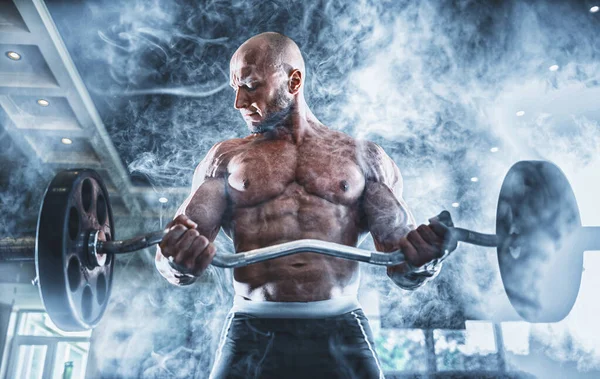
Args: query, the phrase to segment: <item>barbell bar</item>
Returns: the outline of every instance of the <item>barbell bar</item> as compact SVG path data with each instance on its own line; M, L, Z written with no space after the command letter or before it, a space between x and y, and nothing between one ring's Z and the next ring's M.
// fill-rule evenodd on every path
M577 296L581 279L583 251L600 249L600 227L581 227L578 208L570 184L560 169L552 163L543 161L522 161L514 165L509 171L503 183L497 209L496 234L484 234L461 228L449 228L449 244L464 242L481 246L496 247L502 280L511 303L522 317L531 322L554 322L563 319L571 309ZM99 322L107 306L111 288L115 255L135 252L160 243L167 231L161 230L123 241L114 240L112 212L106 189L99 175L91 169L61 171L48 186L39 215L36 239L32 237L0 239L0 261L35 261L41 298L50 317L60 329L72 331L91 329ZM233 268L306 251L385 266L396 265L405 262L403 252L384 253L318 240L298 240L235 254L217 253L212 264L218 267ZM106 235L105 242L97 239L101 231Z
M336 243L312 239L302 239L234 254L217 252L211 264L217 267L226 268L236 268L306 251L383 266L399 265L405 262L404 254L400 251L385 253L366 250ZM160 243L169 230L162 229L126 240L110 241L103 241L98 238L99 231L90 231L87 247L89 259L94 260L101 256L127 254L139 251ZM35 261L34 257L26 253L35 249L35 239L31 237L0 240L0 251L4 261ZM460 228L449 228L453 241L464 242L481 246L493 247L497 246L496 235L479 233Z

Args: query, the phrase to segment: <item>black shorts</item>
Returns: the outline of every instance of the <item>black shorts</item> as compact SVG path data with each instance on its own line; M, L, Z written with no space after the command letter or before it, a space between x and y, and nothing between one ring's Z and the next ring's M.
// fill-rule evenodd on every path
M302 319L284 318L264 318L242 313L230 313L227 318L215 359L215 363L210 378L238 378L242 379L259 378L275 378L279 379L298 378L308 379L327 378L384 378L374 348L374 342L368 322L361 308L338 316L319 318Z

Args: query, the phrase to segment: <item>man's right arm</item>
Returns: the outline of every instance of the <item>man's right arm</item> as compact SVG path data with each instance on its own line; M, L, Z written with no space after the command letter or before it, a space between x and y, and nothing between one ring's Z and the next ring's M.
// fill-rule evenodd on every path
M441 265L436 258L439 245L443 242L428 225L417 226L413 216L402 197L403 187L402 176L399 169L392 159L378 145L368 142L363 142L363 163L366 181L363 197L363 205L369 228L377 250L387 252L400 250L405 254L406 262L396 266L387 266L387 275L398 286L407 290L414 290L435 277L439 272Z
M172 230L165 237L157 250L155 258L155 264L160 274L173 284L178 285L191 284L206 268L216 251L213 242L217 235L227 206L225 174L225 169L220 162L220 157L223 151L222 142L212 148L195 170L190 195L179 208L174 219L166 226ZM184 268L189 273L184 273L176 269L170 264L168 257L172 257L173 262L178 266Z

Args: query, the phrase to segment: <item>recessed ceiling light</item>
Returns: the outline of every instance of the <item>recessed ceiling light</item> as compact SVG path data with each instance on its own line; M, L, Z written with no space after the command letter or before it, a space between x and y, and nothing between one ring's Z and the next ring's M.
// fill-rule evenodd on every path
M557 71L559 68L559 66L555 64L553 66L552 64L549 68L550 71Z
M38 99L37 101L38 105L43 106L41 107L45 107L49 106L49 101L44 99Z
M161 197L157 200L161 203L163 203L163 204L168 202L168 199L165 197Z
M452 207L457 208L458 208L460 204L458 202L454 202L453 204L452 202Z
M61 141L63 144L68 145L72 144L73 141L71 139L67 138L62 138Z
M516 112L516 116L520 117L524 115L525 113L525 111L521 111L523 110Z
M473 177L469 180L471 180L471 182L478 182L479 180L479 178L477 177Z
M21 59L21 55L19 53L12 51L8 51L6 54L7 57L12 60L17 61Z
M600 7L598 6L593 6L590 8L590 12L592 13L595 13L599 11L600 9Z
M490 152L495 153L499 151L499 148L497 147L492 147L490 150Z

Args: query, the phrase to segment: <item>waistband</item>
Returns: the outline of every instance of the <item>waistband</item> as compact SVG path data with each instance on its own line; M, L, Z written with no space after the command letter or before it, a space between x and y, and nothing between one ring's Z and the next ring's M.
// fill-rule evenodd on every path
M262 318L319 318L336 316L356 310L361 308L357 298L355 295L342 296L337 298L319 301L305 302L284 302L256 301L248 300L241 296L236 295L230 313L243 313Z

